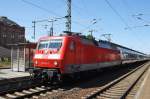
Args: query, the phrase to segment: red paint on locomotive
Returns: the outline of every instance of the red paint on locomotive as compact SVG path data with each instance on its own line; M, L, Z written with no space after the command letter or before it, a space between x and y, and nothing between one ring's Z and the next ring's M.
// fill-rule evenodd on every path
M33 60L34 64L35 67L39 68L52 69L56 69L60 70L61 74L65 74L77 72L90 70L94 69L98 69L102 67L106 67L111 66L111 65L114 61L115 64L114 65L120 64L121 62L120 52L117 50L110 49L106 48L101 48L103 47L96 46L92 40L82 39L81 37L77 36L61 36L59 37L46 37L40 38L37 48L35 52L35 55ZM45 46L42 48L40 48L40 46ZM47 43L49 45L43 45ZM50 46L52 47L47 47Z

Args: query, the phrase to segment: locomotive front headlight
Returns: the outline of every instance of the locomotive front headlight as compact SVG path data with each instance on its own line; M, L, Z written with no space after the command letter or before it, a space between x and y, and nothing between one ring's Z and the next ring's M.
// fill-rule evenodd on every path
M54 65L57 66L58 64L58 62L56 61L54 61Z
M46 49L44 53L47 54L48 54L48 48L47 51Z
M38 63L37 59L35 62L36 66Z

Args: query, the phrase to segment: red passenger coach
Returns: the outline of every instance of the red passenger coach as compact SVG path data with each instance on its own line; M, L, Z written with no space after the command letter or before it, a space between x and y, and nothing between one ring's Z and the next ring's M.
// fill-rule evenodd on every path
M35 74L34 75L39 74L43 75L44 79L50 80L53 79L58 80L65 75L71 75L77 73L93 70L95 70L106 67L114 66L120 64L121 64L121 57L120 52L116 47L112 48L106 47L105 46L103 47L100 42L93 39L87 39L86 37L78 35L73 34L71 35L58 36L46 37L42 37L38 42L37 48L35 52L34 58L33 60L35 69L30 72Z

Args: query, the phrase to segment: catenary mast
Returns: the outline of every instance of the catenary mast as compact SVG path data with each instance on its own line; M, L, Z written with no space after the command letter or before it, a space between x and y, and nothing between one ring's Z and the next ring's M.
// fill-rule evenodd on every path
M66 20L67 18L66 25L66 31L72 32L71 31L71 0L67 0L67 11Z

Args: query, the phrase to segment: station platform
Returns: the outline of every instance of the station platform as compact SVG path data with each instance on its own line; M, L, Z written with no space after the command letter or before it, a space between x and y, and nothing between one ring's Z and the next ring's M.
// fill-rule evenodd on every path
M11 70L13 69L0 69L0 81L8 79L19 78L30 76L31 75L27 72L16 72Z
M150 65L149 68L143 81L139 89L139 90L136 95L134 99L150 99Z

